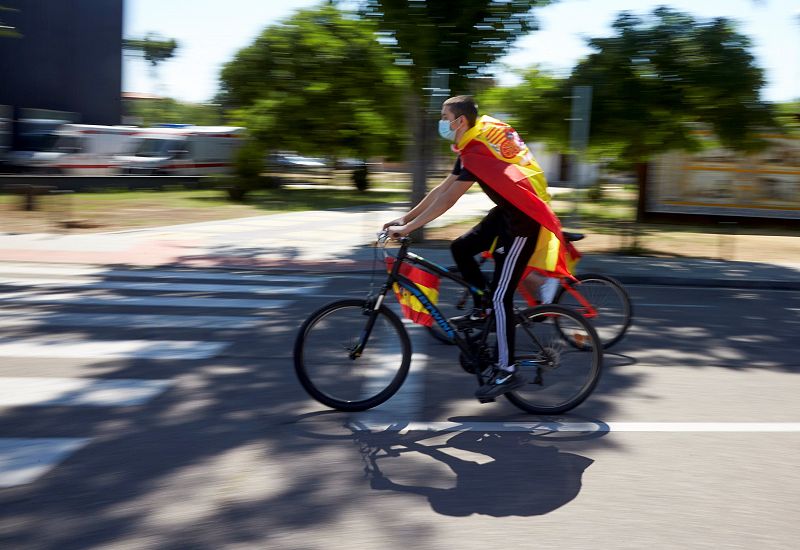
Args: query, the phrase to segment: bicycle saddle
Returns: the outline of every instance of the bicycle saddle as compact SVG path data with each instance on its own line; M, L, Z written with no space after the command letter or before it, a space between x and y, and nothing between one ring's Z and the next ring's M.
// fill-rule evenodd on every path
M572 242L581 240L585 238L585 234L572 232L562 231L562 233L567 241L568 241Z

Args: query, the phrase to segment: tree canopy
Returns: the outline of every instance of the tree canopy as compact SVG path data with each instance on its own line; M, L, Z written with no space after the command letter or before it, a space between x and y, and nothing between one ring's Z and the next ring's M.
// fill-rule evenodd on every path
M385 42L393 48L402 65L407 66L414 88L419 92L429 86L430 70L436 69L449 72L449 87L455 94L468 92L472 88L467 79L488 75L490 65L509 51L515 41L537 28L533 8L549 4L552 0L442 0L424 2L412 0L365 0L362 9L364 16L376 21Z
M372 24L347 15L332 6L324 6L314 9L302 10L283 22L266 28L253 44L241 50L222 70L220 99L227 107L235 109L236 122L246 125L263 144L272 149L288 149L307 154L332 156L348 154L361 157L402 154L402 141L406 134L402 106L407 84L403 71L394 65L392 56L376 39L375 28Z
M143 38L128 38L123 40L123 50L135 55L141 55L153 68L157 67L160 63L173 57L178 47L178 43L173 39L167 39L149 32L149 34Z
M508 87L493 87L486 90L478 96L480 111L502 117L518 131L523 138L529 141L540 141L549 143L563 149L568 147L569 127L566 121L570 115L570 101L566 87L565 79L556 77L540 71L536 67L521 71L522 83Z
M447 99L445 89L452 95L473 93L482 88L479 77L489 77L492 63L509 52L514 42L537 28L532 8L549 4L551 0L445 0L427 1L405 0L361 0L362 17L375 21L381 34L381 40L390 47L395 54L398 64L406 69L411 82L411 89L406 106L406 112L412 131L411 157L413 174L412 203L417 203L426 193L427 177L435 141L433 118L437 118L441 100Z
M633 161L641 161L658 152L669 149L697 147L687 123L700 122L709 124L724 145L742 149L757 147L756 130L774 124L770 109L759 97L764 82L763 71L754 63L749 39L736 31L734 24L723 18L699 22L688 15L664 7L656 9L650 18L641 18L623 11L612 25L615 33L612 37L590 39L589 44L596 51L576 67L566 86L591 85L593 89L590 140L595 143L618 144L623 148L623 157Z

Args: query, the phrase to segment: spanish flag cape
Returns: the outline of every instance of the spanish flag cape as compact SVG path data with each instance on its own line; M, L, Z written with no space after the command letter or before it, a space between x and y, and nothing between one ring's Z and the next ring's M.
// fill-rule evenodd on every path
M471 129L464 134L454 149L461 156L462 166L524 213L540 224L541 228L534 252L529 262L525 277L532 269L548 276L561 276L572 277L571 271L580 255L573 245L564 239L559 219L549 206L550 198L544 173L516 131L508 124L488 116L482 116Z

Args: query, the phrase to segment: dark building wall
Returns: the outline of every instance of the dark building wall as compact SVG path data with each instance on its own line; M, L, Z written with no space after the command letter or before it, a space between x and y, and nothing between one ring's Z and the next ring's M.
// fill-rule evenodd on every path
M121 123L121 105L123 0L0 0L0 4L18 10L0 12L4 24L16 27L22 38L0 38L0 105L12 105L18 111L22 108L47 109L77 113L81 123L110 125Z

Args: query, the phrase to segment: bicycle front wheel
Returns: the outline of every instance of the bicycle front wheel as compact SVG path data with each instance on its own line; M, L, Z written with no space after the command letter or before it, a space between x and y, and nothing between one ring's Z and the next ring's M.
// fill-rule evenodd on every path
M630 299L624 288L617 280L607 276L595 274L583 274L577 276L577 280L569 283L569 289L561 287L555 299L556 304L571 308L580 313L590 321L596 330L604 348L608 349L622 339L631 324L633 313Z
M411 357L411 345L407 332L399 318L384 305L375 313L364 300L349 299L330 303L312 314L302 325L295 342L294 353L295 370L302 387L315 399L326 406L343 411L363 411L385 402L400 388L408 373ZM365 334L371 315L377 316L370 332ZM367 344L360 353L354 353L365 339Z
M600 378L602 363L602 346L595 330L585 318L570 309L553 305L545 305L528 309L518 316L515 339L515 360L518 374L527 382L520 389L506 394L508 400L524 411L535 414L560 414L578 406L592 393ZM579 342L580 346L575 346L572 342Z

